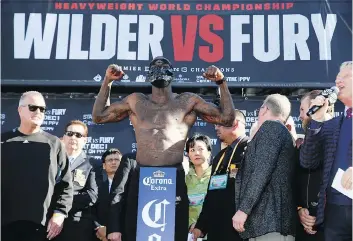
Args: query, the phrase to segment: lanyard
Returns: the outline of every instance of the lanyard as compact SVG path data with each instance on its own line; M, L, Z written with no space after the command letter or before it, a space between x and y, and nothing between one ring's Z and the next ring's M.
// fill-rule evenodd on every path
M234 148L231 156L228 163L227 168L227 174L229 171L229 167L234 155L235 151L236 150L238 145L244 137L242 137L237 143ZM225 151L221 157L217 165L213 175L215 175L215 174L218 170L218 169L224 158L225 154L228 151Z

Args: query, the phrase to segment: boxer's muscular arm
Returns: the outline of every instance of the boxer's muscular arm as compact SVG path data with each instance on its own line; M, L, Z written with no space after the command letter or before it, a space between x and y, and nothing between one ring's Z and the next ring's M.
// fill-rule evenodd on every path
M220 101L220 105L218 108L216 105L207 102L200 97L196 95L192 98L195 103L193 109L197 114L201 118L206 121L214 124L218 124L226 126L232 126L235 118L234 113L234 107L232 98L228 88L225 82L219 85L221 96Z
M110 104L110 99L111 83L104 81L101 87L98 95L96 99L93 107L92 116L93 121L98 124L112 122L117 122L122 120L128 116L130 109L129 100L132 99L132 95L127 96L123 100Z

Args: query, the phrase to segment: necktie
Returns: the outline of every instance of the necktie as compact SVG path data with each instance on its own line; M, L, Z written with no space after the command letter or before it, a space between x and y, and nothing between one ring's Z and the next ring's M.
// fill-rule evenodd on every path
M348 108L346 111L346 118L351 119L352 117L352 108Z

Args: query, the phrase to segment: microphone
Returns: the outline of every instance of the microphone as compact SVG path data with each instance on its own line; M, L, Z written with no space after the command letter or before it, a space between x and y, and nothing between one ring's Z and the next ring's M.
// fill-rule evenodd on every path
M339 90L336 86L334 86L329 89L322 91L321 96L322 96L329 100L328 101L330 106L334 104L337 101ZM308 117L312 117L310 116L314 114L323 106L319 106L315 105L310 108L307 113L306 113Z

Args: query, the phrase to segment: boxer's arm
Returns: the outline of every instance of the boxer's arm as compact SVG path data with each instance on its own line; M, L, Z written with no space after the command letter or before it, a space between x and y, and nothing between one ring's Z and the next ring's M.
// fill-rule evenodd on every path
M111 83L104 81L101 87L97 97L94 104L92 114L92 120L96 123L100 123L117 122L122 120L128 116L130 109L129 100L133 99L131 94L123 99L123 100L115 102L112 104L110 104L110 99Z
M226 126L232 126L235 118L234 107L232 98L228 88L225 81L219 85L220 91L221 92L220 97L220 104L218 107L212 103L207 102L200 97L195 94L193 98L194 103L194 107L193 109L201 119L214 124L218 124Z

